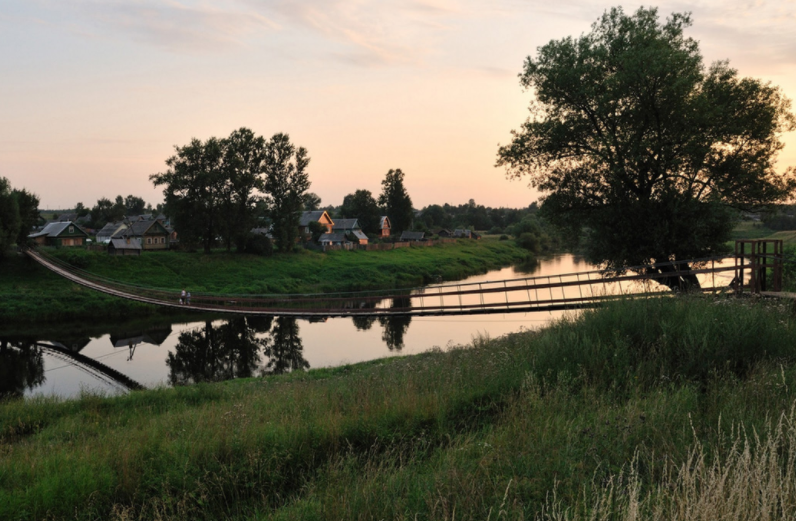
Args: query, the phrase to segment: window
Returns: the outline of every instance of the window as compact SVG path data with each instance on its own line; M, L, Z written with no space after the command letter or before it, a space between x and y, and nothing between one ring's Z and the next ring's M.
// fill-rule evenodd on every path
M147 240L147 244L151 244L152 242L150 241L152 241L151 237L148 237Z
M161 244L165 244L166 240L165 237L161 237Z
M70 234L73 233L74 233L74 227L72 226L70 226L68 230Z

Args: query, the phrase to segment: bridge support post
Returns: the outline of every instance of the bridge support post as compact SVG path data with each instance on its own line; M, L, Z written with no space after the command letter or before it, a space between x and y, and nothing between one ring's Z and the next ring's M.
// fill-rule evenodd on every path
M777 292L782 290L783 240L760 239L762 240L736 240L735 247L735 281L737 293L744 293L746 270L748 268L750 275L748 287L751 293L757 294L768 289L768 275L770 269L771 275L771 290Z

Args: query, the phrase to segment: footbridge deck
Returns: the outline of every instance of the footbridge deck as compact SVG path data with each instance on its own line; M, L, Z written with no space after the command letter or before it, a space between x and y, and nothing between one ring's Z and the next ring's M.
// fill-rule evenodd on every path
M56 274L85 287L117 297L158 306L211 313L282 316L315 317L399 315L418 316L496 314L581 308L594 306L607 300L665 294L670 290L660 282L673 277L696 277L700 282L700 291L726 290L739 276L744 279L744 262L739 265L736 255L629 268L619 274L598 270L549 276L536 276L488 282L442 284L415 288L335 293L279 295L224 295L205 293L193 293L190 303L180 304L180 292L129 284L101 277L67 264L42 251L29 249L24 251L30 258Z

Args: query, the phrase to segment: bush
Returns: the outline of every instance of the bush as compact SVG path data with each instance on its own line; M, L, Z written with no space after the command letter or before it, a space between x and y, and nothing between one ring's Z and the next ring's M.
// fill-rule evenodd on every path
M72 266L77 268L84 269L89 266L89 260L85 252L77 250L71 249L58 256L60 257L60 259Z
M495 226L491 228L488 233L492 235L496 235L501 234L503 233L503 229L497 226Z
M273 245L271 240L266 236L259 234L249 234L246 240L244 249L246 253L264 256L271 256L273 253Z
M503 234L501 236L500 234L499 240L502 241L508 240L510 238L507 235Z

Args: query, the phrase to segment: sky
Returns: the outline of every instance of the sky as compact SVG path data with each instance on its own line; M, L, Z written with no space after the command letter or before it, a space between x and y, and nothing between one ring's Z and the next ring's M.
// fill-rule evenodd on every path
M100 197L134 194L155 205L162 200L162 189L153 187L149 175L165 171L165 160L193 138L224 137L242 126L266 137L282 131L309 152L311 189L327 204L340 205L345 195L364 188L377 195L387 170L400 167L415 208L437 203L463 204L470 199L487 206L524 207L540 195L522 181L510 181L495 163L497 150L526 119L531 96L517 82L524 59L550 40L584 34L605 10L620 4L628 13L645 4L570 0L273 0L0 0L0 176L39 195L42 208L72 208L78 201L92 207ZM686 34L698 40L706 62L726 60L742 74L778 84L791 100L796 96L796 0L695 0L657 3L660 15L691 11L694 23ZM796 166L796 135L789 133L777 168Z

